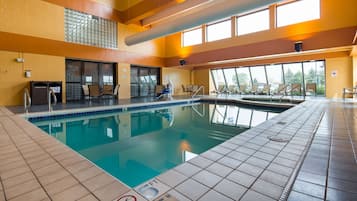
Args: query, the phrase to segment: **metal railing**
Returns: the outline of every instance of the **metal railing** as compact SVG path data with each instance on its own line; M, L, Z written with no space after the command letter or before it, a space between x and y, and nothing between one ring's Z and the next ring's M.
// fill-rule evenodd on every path
M57 104L57 98L53 90L53 89L50 88L48 92L48 106L49 112L53 111L53 106ZM51 98L52 97L54 101L53 100L53 104L52 105L51 101L52 103Z
M28 109L30 108L31 104L31 99L29 91L26 87L24 90L24 109L25 113L28 113Z
M193 91L192 98L194 98L201 90L202 92L202 97L204 94L204 86L200 86L197 90Z

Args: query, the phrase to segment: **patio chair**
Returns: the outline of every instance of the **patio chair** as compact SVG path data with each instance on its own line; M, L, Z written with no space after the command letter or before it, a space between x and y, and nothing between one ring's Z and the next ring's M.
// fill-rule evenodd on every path
M278 88L276 92L277 95L286 95L286 92L288 85L283 84L279 84Z
M240 85L239 88L239 93L242 94L246 94L247 93L246 88L247 90L247 86L245 85Z
M309 95L314 94L316 97L316 83L307 83L306 85L305 92L305 97L307 94L311 94Z
M261 92L261 94L266 95L270 95L270 84L264 84L264 86Z
M237 86L235 85L229 85L228 88L228 92L232 94L237 94L238 92L239 91Z
M103 85L103 88L102 95L113 95L113 86L111 85Z
M290 91L291 95L298 95L296 94L301 95L301 84L299 83L294 83L292 84L291 85L291 89Z
M99 86L100 85L91 85L87 86L89 87L89 97L99 97L103 94L100 92Z
M257 84L253 84L249 92L250 94L254 94L254 95L258 94L258 85Z
M90 98L89 93L89 89L88 85L82 85L82 89L84 97L85 99L86 97Z
M357 84L355 87L351 88L343 88L343 100L345 100L347 94L348 95L352 95L352 98L354 98L354 97L357 93Z

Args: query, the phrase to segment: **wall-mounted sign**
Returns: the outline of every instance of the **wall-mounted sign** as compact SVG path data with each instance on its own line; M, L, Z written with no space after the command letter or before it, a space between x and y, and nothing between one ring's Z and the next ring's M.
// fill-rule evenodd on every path
M331 77L337 77L337 70L332 70L331 73Z

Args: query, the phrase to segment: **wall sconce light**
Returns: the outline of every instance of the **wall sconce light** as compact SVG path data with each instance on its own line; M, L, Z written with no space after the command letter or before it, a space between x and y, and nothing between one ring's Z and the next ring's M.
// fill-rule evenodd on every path
M297 41L299 42L295 42L294 47L295 51L298 52L302 51L302 45L303 45L302 41Z
M25 59L23 58L16 58L15 61L19 63L24 63L25 61Z
M186 61L184 59L180 59L179 62L180 65L182 66L186 64Z
M31 76L31 70L25 70L25 73L24 74L26 78L30 78Z

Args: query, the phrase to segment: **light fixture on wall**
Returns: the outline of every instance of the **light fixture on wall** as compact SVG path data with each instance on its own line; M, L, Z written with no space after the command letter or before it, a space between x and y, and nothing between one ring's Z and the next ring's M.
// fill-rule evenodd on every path
M294 47L295 51L298 52L302 51L302 45L303 45L302 41L297 41L299 42L295 42Z
M184 59L180 59L179 62L180 65L182 66L186 64L186 61Z
M19 63L24 63L25 61L25 59L20 57L18 58L16 58L15 61Z

